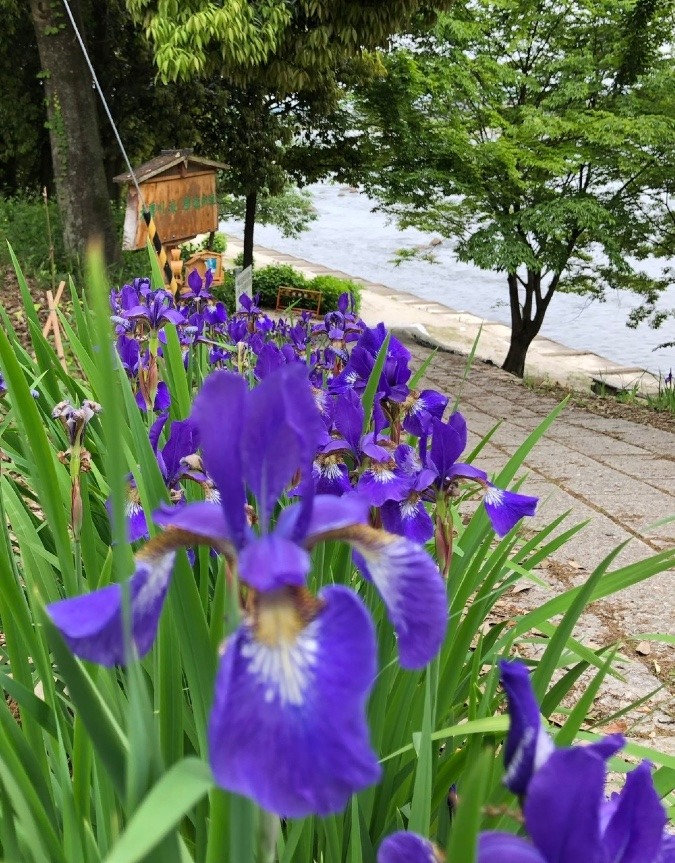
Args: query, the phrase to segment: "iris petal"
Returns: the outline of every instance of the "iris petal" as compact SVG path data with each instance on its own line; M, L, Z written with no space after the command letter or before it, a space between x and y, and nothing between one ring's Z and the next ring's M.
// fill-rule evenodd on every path
M433 523L422 501L413 497L408 497L401 501L386 501L381 508L382 523L385 530L404 536L417 543L424 544L433 536Z
M230 527L224 515L222 506L218 503L202 501L175 506L163 505L157 510L153 512L153 520L159 525L187 531L194 535L196 544L202 543L218 546L231 539Z
M484 498L484 505L494 529L499 536L505 536L517 523L523 516L531 516L535 514L538 498L524 495L500 489L490 484Z
M533 842L546 861L558 863L602 863L605 859L601 849L600 828L600 808L604 797L605 765L602 758L582 747L556 750L541 768L535 772L529 784L523 808L527 830Z
M665 811L654 787L651 772L651 764L644 762L628 774L624 787L621 791L615 811L604 833L603 844L605 851L605 859L618 863L643 863L657 860L663 839L663 833L667 820Z
M244 541L246 528L245 509L246 498L242 477L243 473L241 449L241 441L245 420L247 389L245 380L238 375L224 371L219 371L210 375L204 383L194 402L192 417L197 426L201 443L205 468L214 481L220 492L224 516L229 528L229 534L236 546L240 547Z
M245 478L258 503L260 523L266 524L278 499L295 474L296 470L304 464L311 465L323 424L314 400L304 366L294 364L282 368L266 377L249 395L246 431L242 438L242 449ZM306 416L307 424L303 425L301 417Z
M355 561L365 576L373 582L384 602L398 638L400 664L407 669L422 668L437 654L444 639L447 625L447 596L445 584L435 563L422 547L404 537L377 530L366 525L361 525L335 533L335 538L341 538L350 543L355 551Z
M528 842L524 839L511 834L499 832L486 832L479 835L479 841L477 863L547 863L537 850Z
M437 859L431 842L415 833L401 831L388 836L382 843L377 854L377 863L436 863Z
M257 590L268 591L288 585L301 586L305 584L305 580L310 567L310 559L307 551L292 541L274 533L252 541L243 548L239 555L238 564L240 578L246 583Z
M507 738L504 749L504 761L506 769L505 784L515 794L524 795L535 771L541 767L554 750L554 744L544 728L538 703L532 687L530 676L526 666L518 662L500 661L501 681L507 694L510 722Z
M466 447L467 439L467 432L466 421L461 413L455 411L448 419L446 423L434 417L431 422L432 440L430 451L430 459L442 482L448 475L450 470Z
M359 524L367 524L369 515L369 505L356 494L349 494L338 498L331 495L318 495L314 497L311 514L311 518L307 527L307 535L304 543L306 547L310 548L322 541L341 537L332 533ZM275 532L288 537L294 536L296 520L300 509L300 504L295 504L284 509L278 519Z
M376 673L376 648L372 620L360 600L348 589L337 585L323 590L317 612L304 622L297 592L285 591L261 595L257 618L241 625L228 642L218 671L209 730L210 761L217 783L224 788L250 797L266 810L293 818L313 814L326 815L344 808L352 794L378 781L381 769L370 747L364 704Z
M87 594L55 602L47 606L47 612L72 652L79 658L109 667L127 662L134 658L125 654L122 607L122 588L120 584L113 584ZM143 657L150 649L155 639L159 620L168 589L175 559L175 550L137 559L136 571L128 583L131 618L131 635L137 656Z

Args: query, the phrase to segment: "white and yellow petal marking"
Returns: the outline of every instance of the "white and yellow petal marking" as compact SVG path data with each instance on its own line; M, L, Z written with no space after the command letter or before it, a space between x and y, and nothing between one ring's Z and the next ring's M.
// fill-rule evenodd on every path
M301 589L291 588L282 589L256 595L252 620L249 629L249 637L241 647L241 654L247 663L247 670L265 689L265 702L278 701L281 706L299 706L303 704L306 692L313 682L319 649L320 620L317 616L323 604Z

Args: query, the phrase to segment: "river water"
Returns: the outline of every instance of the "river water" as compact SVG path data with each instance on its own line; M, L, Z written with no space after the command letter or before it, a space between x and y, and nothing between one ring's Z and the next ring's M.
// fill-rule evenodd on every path
M434 236L411 228L401 231L381 213L373 212L374 202L365 195L334 184L324 183L309 186L318 217L298 239L284 239L277 228L257 226L255 240L258 244L400 290L493 320L510 324L506 276L456 261L451 240L430 248L437 262L432 264L420 259L405 262L397 266L392 262L398 248L428 245ZM625 325L628 313L637 304L635 295L625 291L611 291L604 303L569 294L556 294L550 304L541 334L573 348L592 351L626 366L635 366L666 374L675 364L675 349L654 349L662 342L675 340L675 318L656 331L643 324L634 331ZM660 308L675 308L675 287L671 286L659 301ZM243 229L242 223L226 222L220 226L226 232L241 236ZM660 262L648 261L640 265L654 276L660 272Z

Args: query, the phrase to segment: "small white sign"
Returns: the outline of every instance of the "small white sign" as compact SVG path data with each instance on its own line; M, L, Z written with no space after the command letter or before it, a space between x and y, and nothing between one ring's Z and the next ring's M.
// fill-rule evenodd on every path
M239 298L242 294L246 294L251 300L252 298L253 273L251 264L249 266L242 270L241 269L235 273L235 295L237 311L241 311L242 309Z

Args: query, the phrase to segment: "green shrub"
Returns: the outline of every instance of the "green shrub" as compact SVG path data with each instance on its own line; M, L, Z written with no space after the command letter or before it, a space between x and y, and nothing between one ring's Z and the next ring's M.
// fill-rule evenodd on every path
M355 309L357 313L360 308L361 298L361 289L360 285L353 281L330 275L318 275L310 283L309 287L314 290L320 290L322 293L322 301L321 308L323 312L328 312L337 308L337 303L341 294L346 292L354 294Z
M253 270L253 295L260 294L260 307L276 309L277 294L279 287L287 287L322 291L321 312L325 313L336 310L341 293L352 292L355 298L356 311L360 309L361 289L359 284L349 280L330 275L319 275L310 280L300 271L288 264L273 264ZM234 308L234 275L230 271L224 275L224 284L214 289L214 295L226 304L229 312ZM242 265L235 259L235 266Z
M260 294L260 305L269 308L276 308L277 292L279 287L310 288L309 280L300 272L288 264L272 264L253 271L253 294Z

